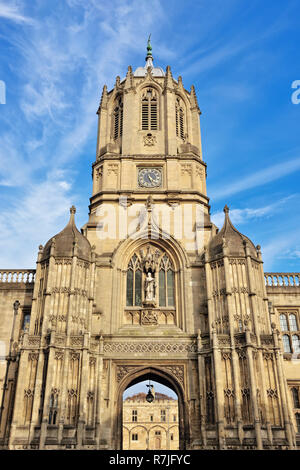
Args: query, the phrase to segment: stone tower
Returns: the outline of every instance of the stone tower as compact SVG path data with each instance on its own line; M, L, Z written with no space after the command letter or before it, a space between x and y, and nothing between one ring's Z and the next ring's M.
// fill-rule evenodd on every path
M173 78L170 67L165 71L153 65L152 49L149 39L145 66L132 71L130 66L124 80L117 76L114 88L110 91L104 86L98 112L98 130L96 160L93 166L93 186L88 223L79 232L74 223L75 208L71 208L70 221L64 230L40 247L33 289L29 329L13 330L11 341L15 348L9 354L2 401L1 442L4 448L35 448L122 449L122 396L127 387L149 378L168 386L178 395L179 445L181 449L235 449L296 448L295 429L276 322L271 320L260 249L232 225L226 205L224 227L219 231L210 219L210 208L206 190L206 166L202 154L199 118L200 112L194 87L187 92L180 77Z

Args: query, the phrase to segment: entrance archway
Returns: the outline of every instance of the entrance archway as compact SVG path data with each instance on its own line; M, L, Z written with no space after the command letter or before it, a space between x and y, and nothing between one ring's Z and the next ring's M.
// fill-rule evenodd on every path
M116 403L117 403L117 413L114 428L115 444L115 448L119 450L122 449L123 441L123 392L129 387L145 380L150 380L159 383L168 387L175 392L178 398L178 416L179 438L179 449L183 450L188 447L189 439L188 413L185 393L181 385L176 378L158 366L153 366L149 367L143 367L136 369L131 373L128 373L119 384Z

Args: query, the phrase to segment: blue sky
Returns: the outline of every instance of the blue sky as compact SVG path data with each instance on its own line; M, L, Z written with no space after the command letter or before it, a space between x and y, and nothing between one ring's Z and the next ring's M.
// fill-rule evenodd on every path
M300 104L292 104L292 83L300 78L299 44L300 18L300 1L222 0L160 0L64 0L53 2L42 0L0 0L0 80L6 84L6 104L0 104L0 268L34 268L39 246L64 227L68 219L70 205L77 206L76 220L79 227L87 221L89 199L92 187L91 165L95 158L97 119L96 112L104 83L111 89L117 75L124 77L129 64L134 68L144 64L147 37L151 31L154 63L163 67L170 65L175 78L182 74L184 86L188 89L194 83L202 113L201 122L204 159L208 166L207 186L213 220L221 228L225 203L230 207L232 220L239 230L261 246L266 271L282 271L299 272L300 250L299 182L300 170Z
M123 394L123 399L125 399L137 393L141 392L148 393L148 389L147 386L149 383L148 379L139 383L127 388ZM154 391L156 391L165 394L170 397L176 399L178 399L177 394L172 390L170 388L163 385L158 382L154 381L149 382L154 386Z

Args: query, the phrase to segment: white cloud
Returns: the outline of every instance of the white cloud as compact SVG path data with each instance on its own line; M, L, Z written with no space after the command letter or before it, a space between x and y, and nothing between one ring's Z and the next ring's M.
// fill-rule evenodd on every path
M16 198L13 206L8 209L1 212L0 217L0 254L1 252L0 264L1 268L30 268L34 267L39 245L45 244L50 237L61 231L68 221L68 209L74 202L75 197L73 194L73 200L70 192L71 186L71 182L64 179L67 176L60 172L58 174L52 173L45 181L35 184L31 184L26 194L23 198Z
M276 263L277 264L279 259L292 259L299 258L299 249L290 247L295 247L299 246L299 230L296 230L289 233L284 234L274 238L269 242L262 244L262 255L264 263L264 267L265 271L271 271Z
M18 5L15 3L7 4L7 2L3 3L4 2L0 2L0 17L13 21L17 23L24 23L32 25L35 23L33 19L29 17L23 15L20 10Z
M233 224L240 224L247 223L249 220L274 216L278 216L278 213L284 208L286 203L292 199L296 197L296 195L290 195L278 201L268 205L261 207L255 208L233 209L229 211L230 218ZM222 227L224 220L224 213L220 211L212 215L212 219L213 223L219 227Z
M75 202L69 174L61 169L76 168L74 163L89 140L96 148L97 117L96 112L104 82L111 86L114 75L127 73L127 56L134 50L141 54L141 66L144 62L144 54L149 29L153 32L158 29L164 15L158 0L154 0L150 10L147 4L136 1L113 0L109 8L101 2L69 0L61 8L62 19L50 13L25 34L21 28L12 32L8 39L16 51L16 57L21 57L20 62L14 62L22 88L14 95L21 110L20 117L11 116L11 129L1 136L2 144L0 151L0 184L10 186L19 186L13 197L9 196L0 216L0 267L34 267L38 247L63 228L68 218L68 208ZM31 22L14 3L7 7L0 1L0 15L25 23Z
M286 161L281 162L283 163L278 163L268 168L253 173L249 176L243 177L241 176L238 181L232 182L227 182L226 187L221 185L216 189L212 188L211 193L212 199L217 200L246 190L252 188L266 184L279 179L290 174L300 170L300 157Z

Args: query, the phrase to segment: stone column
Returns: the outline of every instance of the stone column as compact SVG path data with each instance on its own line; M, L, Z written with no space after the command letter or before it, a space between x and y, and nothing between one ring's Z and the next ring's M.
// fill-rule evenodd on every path
M278 374L280 393L282 411L283 411L284 422L285 432L288 443L290 449L294 449L293 429L288 410L287 398L286 389L286 384L283 371L281 353L279 345L278 338L279 333L276 329L276 324L272 323L272 331L275 347L275 353L276 363Z
M254 366L253 361L253 347L251 341L250 330L246 326L246 352L248 361L250 381L251 390L250 392L251 396L252 406L254 417L254 421L256 440L258 450L263 450L263 445L261 433L261 422L258 409L257 400L257 386L255 378Z
M202 446L205 449L207 441L206 432L206 424L205 420L206 416L205 411L205 388L204 384L205 380L205 372L201 352L202 346L201 333L198 329L197 343L198 365L198 369L199 391L199 400L200 408L199 412L200 416L200 430L201 434Z
M234 309L232 303L231 276L228 259L225 246L223 246L224 260L225 281L226 289L226 297L228 312L229 329L230 337L230 342L232 354L231 364L232 364L233 379L235 395L235 411L238 430L238 435L240 443L242 445L244 435L243 428L241 408L240 392L239 369L239 365L238 360L237 353L235 349L234 334Z
M244 245L246 256L248 279L250 304L252 312L253 324L253 329L255 334L257 338L257 346L260 347L260 330L259 325L257 319L256 312L257 306L255 301L256 299L256 293L254 288L253 269L251 262L251 258L249 248L246 241L244 241Z
M38 300L38 295L40 286L41 270L41 259L43 251L43 247L44 246L40 245L37 260L36 267L36 271L34 287L32 300L31 311L31 315L29 329L29 333L30 335L34 335L35 329L35 322L37 315Z
M26 379L28 371L28 351L22 349L20 353L19 359L18 370L18 374L16 374L17 382L15 386L16 388L14 404L12 419L11 429L8 444L11 449L16 436L16 427L24 424L24 420L22 420L22 415L24 408L24 387L26 383ZM28 340L28 335L26 331L23 338L23 344L26 344Z
M40 424L39 421L39 410L42 405L42 401L43 381L43 375L45 364L45 357L44 352L40 351L39 354L37 368L35 383L34 397L33 400L32 415L30 427L29 440L29 444L33 438L34 432L34 427Z
M54 368L55 354L55 348L53 344L51 344L55 336L54 331L50 337L50 343L48 361L47 375L45 383L44 396L43 408L42 415L40 437L40 444L39 449L43 449L45 445L46 436L47 432L47 428L49 417L49 407L51 392L53 385Z
M263 352L261 348L259 351L258 349L258 356L259 366L261 373L261 390L262 401L265 409L266 421L268 439L271 446L273 445L273 441L272 428L269 417L269 411L268 409L266 389L265 375L264 371L265 371L263 355Z
M79 409L79 414L77 434L77 444L78 448L84 447L84 438L86 421L87 413L87 393L88 381L87 379L89 371L89 365L88 350L89 340L88 335L86 332L84 335L84 342L82 354L81 367L81 372L79 369L79 373L81 376L79 400L80 398Z
M271 323L269 315L268 300L265 282L263 267L263 263L261 254L260 247L258 244L256 248L258 260L260 263L260 271L261 283L263 291L263 298L265 310L263 313L267 319L267 329L266 333L271 335Z
M206 285L207 301L208 311L208 319L209 333L210 339L212 336L212 324L215 320L214 310L212 302L212 287L211 270L210 265L208 259L208 254L206 250L205 253L205 263Z
M212 329L213 348L214 368L215 376L216 398L217 424L219 448L221 449L225 449L226 445L224 425L224 390L222 377L221 364L221 358L220 351L218 346L218 342L216 330L213 324Z
M96 426L96 441L97 446L98 450L100 447L101 425L101 411L102 389L102 380L101 382L102 377L103 363L104 347L103 338L101 335L100 340L100 353L98 357L98 379L97 383L96 404L97 402L96 409L96 420L95 418Z
M174 90L173 79L170 66L167 66L166 70L165 81L164 89L162 98L164 97L165 116L161 115L161 119L165 124L164 128L165 140L165 151L166 155L177 155L177 142L175 126L176 117L175 110L175 94Z
M69 355L70 353L68 349L65 349L62 367L62 374L61 393L60 400L58 418L59 416L58 423L58 440L59 444L61 443L63 436L63 428L65 420L66 407L67 391L68 378L69 360Z

